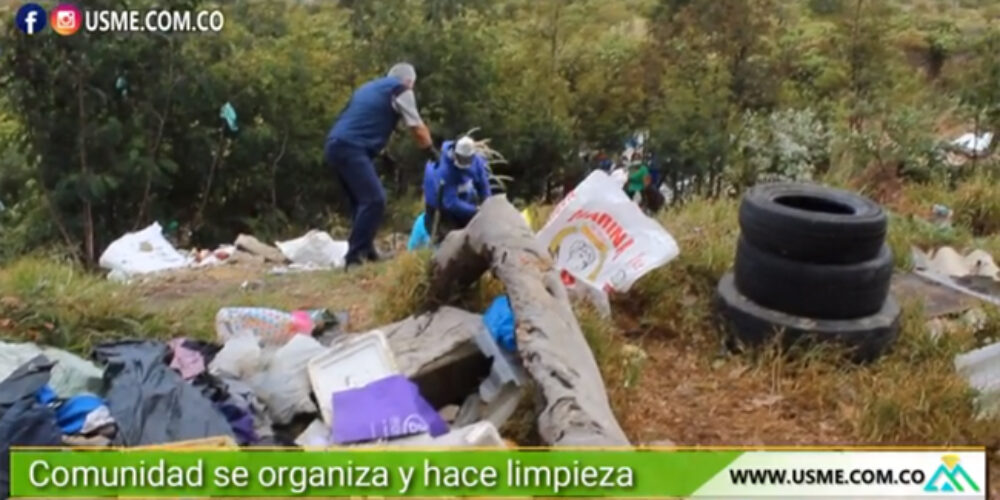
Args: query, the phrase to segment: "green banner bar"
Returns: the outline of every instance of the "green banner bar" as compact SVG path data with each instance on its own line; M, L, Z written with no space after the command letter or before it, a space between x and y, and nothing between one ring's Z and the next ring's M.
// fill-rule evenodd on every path
M13 497L188 497L375 496L398 497L472 496L576 496L639 497L688 496L743 453L736 451L405 451L242 451L16 450L11 452L11 492Z

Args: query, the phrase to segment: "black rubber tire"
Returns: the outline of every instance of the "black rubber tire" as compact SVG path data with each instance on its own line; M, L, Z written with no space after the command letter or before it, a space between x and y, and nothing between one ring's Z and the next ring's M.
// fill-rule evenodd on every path
M745 238L740 238L737 248L734 270L736 287L745 296L762 306L789 314L820 319L851 319L871 315L880 310L888 295L893 269L893 258L891 250L885 244L874 259L855 264L826 265L799 262L770 254L749 243Z
M716 306L728 336L745 346L756 347L767 344L780 333L782 345L786 348L796 345L823 343L833 343L848 349L851 359L858 362L872 361L884 354L896 339L899 333L901 309L896 300L890 296L876 314L851 320L818 320L786 314L763 307L750 300L736 290L733 273L727 273L720 281L717 288Z
M850 192L818 185L798 183L776 183L755 186L744 195L739 211L739 222L745 238L760 249L794 260L820 264L836 264L861 262L874 258L879 252L884 242L888 223L887 215L880 205L866 198Z

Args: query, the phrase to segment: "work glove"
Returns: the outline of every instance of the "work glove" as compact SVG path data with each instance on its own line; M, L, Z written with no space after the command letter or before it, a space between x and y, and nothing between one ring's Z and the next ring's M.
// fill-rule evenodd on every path
M433 161L435 164L439 162L440 158L440 153L434 145L432 145L425 149L425 150L429 160Z

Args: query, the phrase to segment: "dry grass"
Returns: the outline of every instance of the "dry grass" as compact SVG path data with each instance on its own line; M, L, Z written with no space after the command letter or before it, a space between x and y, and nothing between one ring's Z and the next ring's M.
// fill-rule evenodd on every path
M991 175L983 174L977 176L960 186L956 194L955 211L956 219L971 230L975 236L982 236L1000 233L1000 179Z

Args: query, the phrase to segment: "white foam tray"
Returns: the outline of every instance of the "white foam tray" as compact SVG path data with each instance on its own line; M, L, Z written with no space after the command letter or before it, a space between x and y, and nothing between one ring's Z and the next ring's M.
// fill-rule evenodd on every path
M319 404L322 416L327 425L332 425L335 410L332 406L332 395L336 392L365 386L370 383L399 373L395 360L384 334L377 330L359 335L348 335L334 344L324 352L311 359L308 365L308 371L313 390Z

